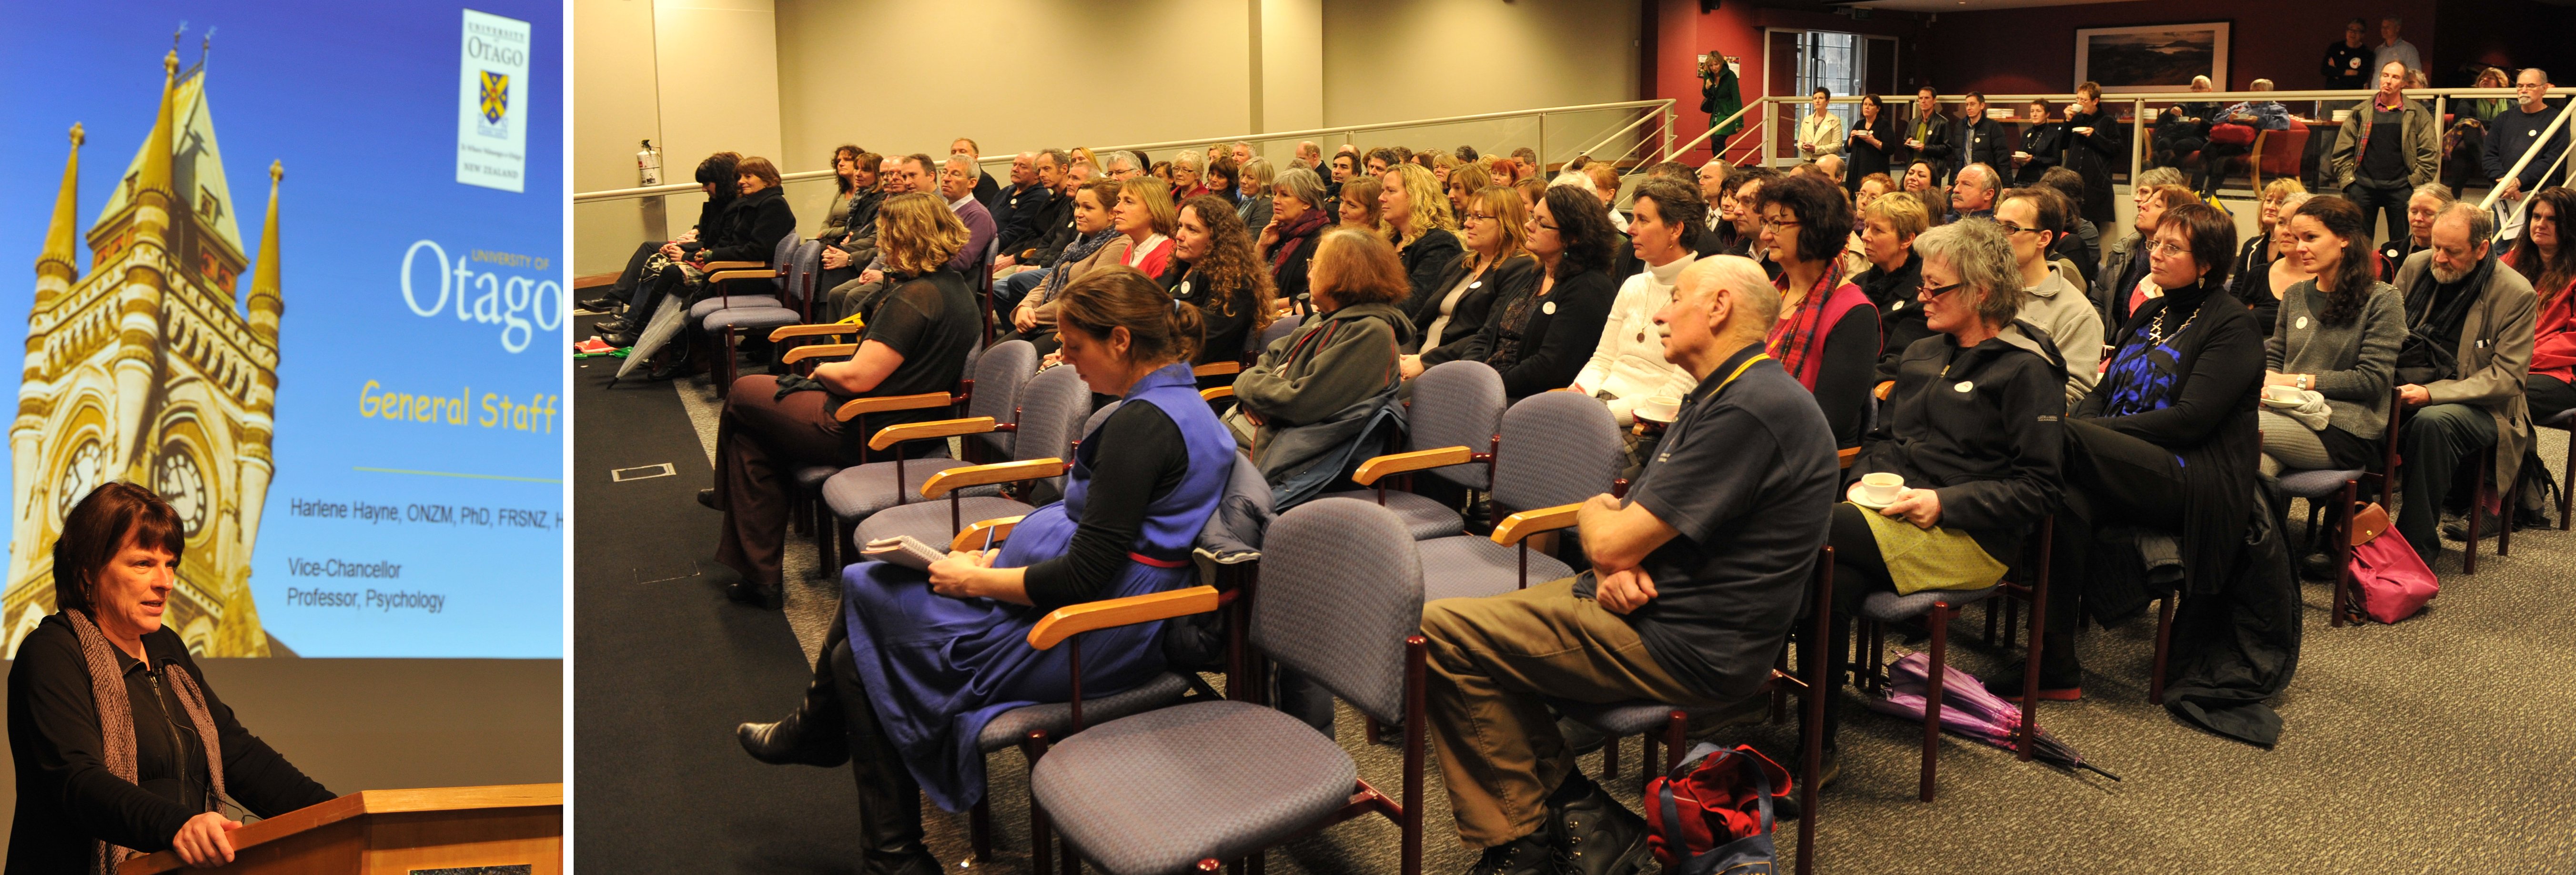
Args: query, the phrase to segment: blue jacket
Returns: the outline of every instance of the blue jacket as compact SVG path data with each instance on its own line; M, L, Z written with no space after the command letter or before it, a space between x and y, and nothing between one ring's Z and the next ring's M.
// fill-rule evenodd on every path
M1015 253L1034 245L1052 229L1042 224L1055 193L1043 185L1033 183L1024 191L1016 187L1003 188L988 205L1000 253Z

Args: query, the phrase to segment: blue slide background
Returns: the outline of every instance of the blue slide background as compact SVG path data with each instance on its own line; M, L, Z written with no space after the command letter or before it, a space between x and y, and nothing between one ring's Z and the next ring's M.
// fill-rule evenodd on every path
M13 4L10 27L23 36L0 56L0 88L12 106L0 129L0 164L17 183L0 189L0 342L23 347L34 274L68 145L64 131L83 122L79 224L87 232L152 124L172 29L187 21L181 65L194 64L205 29L216 28L207 76L210 112L245 246L257 261L270 161L284 161L280 206L283 310L274 456L278 468L264 507L251 578L263 626L300 655L328 657L561 657L562 607L565 321L556 315L516 354L502 347L500 326L455 318L417 316L401 295L402 258L416 240L435 240L453 262L478 249L543 258L547 266L474 264L473 270L563 284L562 6L546 2L475 0L470 3L122 2ZM533 53L518 122L528 127L524 194L455 183L462 8L530 22ZM454 396L470 387L478 417L485 392L554 399L551 433L361 418L358 395L368 379L388 390ZM400 580L371 582L379 589L440 592L443 612L289 606L287 587L365 591L368 579L290 577L288 558L401 563ZM384 523L293 516L292 499L541 510L545 528ZM424 248L412 281L425 306L436 292L435 262ZM541 482L362 472L362 467L473 473ZM19 369L0 367L0 398L15 399ZM246 297L252 279L246 269L236 292ZM91 252L79 246L84 277ZM563 297L543 298L563 313Z

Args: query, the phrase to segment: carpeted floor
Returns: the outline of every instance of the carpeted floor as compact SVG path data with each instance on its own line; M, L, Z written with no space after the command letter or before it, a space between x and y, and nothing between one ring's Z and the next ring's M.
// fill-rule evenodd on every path
M2088 668L2085 702L2044 705L2042 725L2124 780L2061 772L1952 736L1943 741L1938 802L1916 802L1918 726L1858 712L1845 720L1843 775L1821 798L1821 872L2337 872L2392 871L2576 872L2576 698L2566 693L2576 672L2576 536L2551 530L2518 532L2512 557L2483 556L2479 575L2459 575L2456 548L2438 564L2445 591L2426 614L2395 626L2326 627L2326 587L2306 586L2307 628L2299 675L2276 704L2286 723L2282 744L2268 752L2191 729L2144 700L2153 621L2088 634L2078 643ZM782 616L725 603L717 589L729 573L709 563L716 517L688 499L707 479L680 428L683 415L711 443L716 399L704 381L600 390L588 369L579 372L579 520L578 834L582 862L615 872L855 872L846 772L755 765L732 742L731 725L789 711L837 601L831 583L816 576L811 547L791 541L789 602ZM1396 873L1396 830L1383 821L1363 818L1272 850L1273 872ZM992 758L996 868L1026 871L1025 764L1010 752ZM1462 872L1474 856L1453 839L1436 769L1429 780L1425 872ZM1345 706L1338 731L1368 780L1399 788L1397 749L1363 744L1358 718ZM932 848L953 865L966 858L965 818L933 812ZM609 485L612 466L678 461L681 477ZM1784 723L1725 736L1785 751L1795 738ZM1629 738L1613 793L1635 806L1637 741ZM1974 671L1993 667L1994 655L1956 646L1952 665ZM2540 452L2554 471L2566 455L2565 433L2544 432ZM1983 618L1974 612L1954 627L1954 639L1971 639ZM1782 825L1783 854L1794 854L1794 824Z

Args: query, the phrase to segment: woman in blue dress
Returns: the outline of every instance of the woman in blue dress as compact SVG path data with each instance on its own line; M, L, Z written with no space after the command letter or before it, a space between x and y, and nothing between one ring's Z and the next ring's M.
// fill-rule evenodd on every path
M744 723L737 736L753 757L772 764L852 765L859 797L866 872L935 875L940 865L921 843L919 792L951 812L973 807L986 789L977 736L989 719L1013 708L1071 698L1068 650L1034 650L1025 641L1029 630L1054 607L1193 586L1192 542L1219 502L1236 454L1234 439L1198 395L1189 363L1203 336L1199 310L1175 299L1134 268L1112 267L1089 273L1066 289L1059 315L1064 360L1098 393L1121 397L1120 406L1080 442L1063 501L1031 512L999 551L953 553L924 573L877 561L855 565L845 573L842 622L834 624L800 709L777 723ZM1087 633L1081 687L1094 696L1128 689L1164 670L1157 622Z

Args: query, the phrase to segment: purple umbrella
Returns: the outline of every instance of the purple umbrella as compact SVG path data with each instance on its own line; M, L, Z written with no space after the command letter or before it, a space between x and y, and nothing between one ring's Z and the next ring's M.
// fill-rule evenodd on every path
M1979 681L1944 665L1943 696L1940 723L1947 730L2006 749L2012 749L2020 727L2020 708L1988 692ZM1921 724L1927 709L1929 654L1918 652L1902 658L1889 668L1886 696L1868 701L1869 709ZM2120 777L2085 762L2075 750L2042 729L2034 730L2032 756L2063 768L2084 768L2118 781Z

